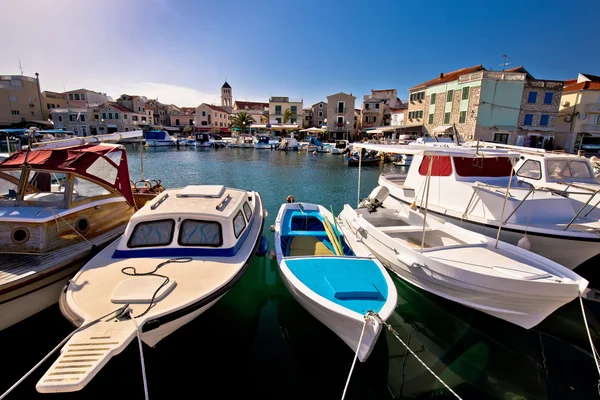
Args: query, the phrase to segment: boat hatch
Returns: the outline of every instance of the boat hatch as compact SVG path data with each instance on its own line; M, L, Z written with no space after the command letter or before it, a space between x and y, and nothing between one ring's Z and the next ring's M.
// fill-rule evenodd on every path
M169 293L175 287L176 283L174 279L170 278L166 285L164 278L156 276L144 276L124 280L119 283L114 290L111 296L111 303L143 303L147 304L151 302L158 302ZM156 287L160 288L157 293Z
M184 188L177 193L176 197L188 197L219 198L222 196L225 190L225 186L221 185L189 185Z

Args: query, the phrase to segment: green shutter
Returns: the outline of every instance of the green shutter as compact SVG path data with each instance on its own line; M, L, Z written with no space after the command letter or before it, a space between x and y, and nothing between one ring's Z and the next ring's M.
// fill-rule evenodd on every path
M436 95L434 92L431 96L430 100L430 104L434 105L436 101Z
M466 100L469 99L470 87L464 87L462 90L462 100Z
M444 120L444 124L448 124L450 123L450 119L451 113L447 112L446 114L445 112Z
M459 117L459 122L460 124L464 124L466 121L466 111L461 111Z
M447 96L446 100L447 102L451 102L453 99L453 90L449 90L447 93Z
M429 119L428 123L431 124L433 124L434 120L434 114L429 114Z

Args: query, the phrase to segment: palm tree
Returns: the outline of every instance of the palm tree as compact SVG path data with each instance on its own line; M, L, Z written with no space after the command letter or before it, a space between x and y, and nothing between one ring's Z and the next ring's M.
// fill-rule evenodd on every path
M293 118L296 118L296 114L294 113L289 109L289 108L285 110L283 114L282 121L284 124L288 122Z
M239 111L230 121L230 129L234 128L238 128L242 135L245 133L245 128L249 128L255 121L252 116L245 111Z

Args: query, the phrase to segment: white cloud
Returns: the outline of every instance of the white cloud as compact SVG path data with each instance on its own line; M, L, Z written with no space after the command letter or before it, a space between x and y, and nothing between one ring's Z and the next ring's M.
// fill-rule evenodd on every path
M126 82L117 86L111 85L108 87L104 86L102 90L111 96L116 99L122 94L139 95L147 97L149 99L157 99L164 104L174 104L181 107L195 107L203 103L220 103L220 94L214 94L202 92L191 88L161 83L150 82L134 83Z

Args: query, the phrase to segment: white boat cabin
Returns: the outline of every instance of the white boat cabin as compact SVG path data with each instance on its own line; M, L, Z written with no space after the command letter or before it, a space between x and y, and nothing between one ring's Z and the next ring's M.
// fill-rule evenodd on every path
M257 196L252 192L215 185L192 185L181 189L167 190L153 200L132 217L123 237L114 253L112 258L123 258L188 256L193 257L233 257L241 247L256 220Z

